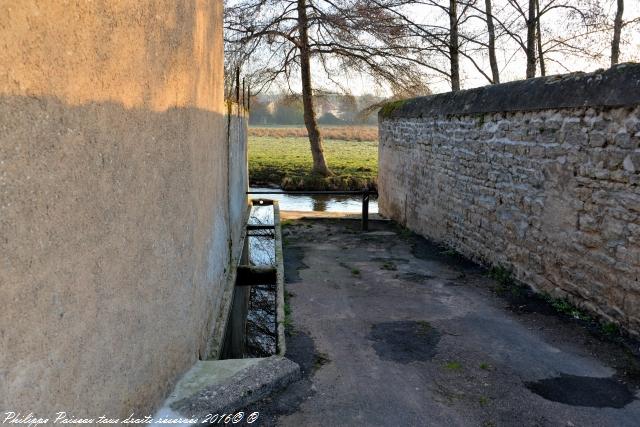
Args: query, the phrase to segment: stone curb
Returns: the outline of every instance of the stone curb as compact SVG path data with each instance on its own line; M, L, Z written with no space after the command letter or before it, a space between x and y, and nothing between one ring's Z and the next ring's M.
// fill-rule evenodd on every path
M170 404L170 409L184 417L201 420L209 414L229 414L244 408L251 409L250 405L263 398L283 388L300 377L300 368L296 363L286 358L278 356L274 356L262 359L222 382L207 386L190 396L174 402Z

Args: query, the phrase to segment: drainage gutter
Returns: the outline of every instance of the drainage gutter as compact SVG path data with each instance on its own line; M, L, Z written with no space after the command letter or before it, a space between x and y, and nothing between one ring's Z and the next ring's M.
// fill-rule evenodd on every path
M242 231L240 241L237 247L237 253L231 254L229 269L229 273L223 290L222 299L219 305L219 311L211 335L207 349L206 360L215 360L219 359L224 341L226 330L233 301L233 297L237 276L238 265L241 265L241 260L246 242L248 238L247 233L247 227L245 226ZM244 218L244 225L248 223L251 212L251 205L248 203Z
M284 357L286 351L285 330L284 268L282 234L278 201L261 201L273 204L276 294L276 323L277 333L276 354L270 357L258 358L242 358L222 360L199 360L178 382L160 410L155 415L152 426L162 425L162 418L172 419L189 418L195 421L178 424L184 426L206 423L208 414L229 414L244 408L249 409L253 403L284 387L300 378L300 367L294 362ZM242 253L238 256L234 256L224 293L223 300L220 304L221 309L211 341L209 355L213 358L218 359L221 352L232 304L238 269L243 259ZM247 226L242 233L242 242L248 242ZM250 214L250 208L247 213L247 225Z

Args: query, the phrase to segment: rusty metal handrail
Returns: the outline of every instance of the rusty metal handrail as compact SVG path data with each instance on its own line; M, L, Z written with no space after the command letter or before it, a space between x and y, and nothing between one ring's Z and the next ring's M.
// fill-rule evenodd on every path
M368 231L369 206L370 195L378 195L377 191L370 190L348 191L329 191L331 190L324 191L320 190L306 191L284 191L247 191L246 194L251 195L362 195L362 231Z

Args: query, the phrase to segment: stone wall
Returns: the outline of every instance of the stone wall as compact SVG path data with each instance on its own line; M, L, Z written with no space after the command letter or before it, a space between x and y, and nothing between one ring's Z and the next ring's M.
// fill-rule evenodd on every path
M243 118L228 119L223 94L222 0L128 0L104 2L4 0L0 13L0 349L0 409L46 417L63 410L76 417L95 416L127 417L131 412L150 414L180 374L206 353L228 271L246 195L229 193L230 181L236 193L246 184L245 146L230 141Z
M380 112L379 184L381 212L427 237L450 246L465 255L486 264L510 268L517 278L538 290L569 299L606 320L619 323L634 334L640 331L640 66L624 64L606 72L549 77L415 99L388 105Z

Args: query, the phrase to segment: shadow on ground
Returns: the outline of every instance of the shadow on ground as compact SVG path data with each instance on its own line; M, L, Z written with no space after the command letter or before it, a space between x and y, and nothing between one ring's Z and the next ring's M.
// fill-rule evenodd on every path
M553 302L533 295L531 291L490 277L486 270L464 258L388 222L374 222L369 233L360 232L357 220L295 220L284 228L286 284L292 316L287 356L301 365L303 379L248 410L261 412L257 425L310 426L338 425L371 426L503 426L600 426L604 425L635 426L640 415L640 404L636 399L638 373L637 343L616 335L601 334L593 320L558 311Z

